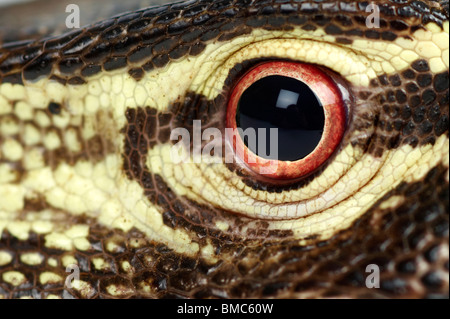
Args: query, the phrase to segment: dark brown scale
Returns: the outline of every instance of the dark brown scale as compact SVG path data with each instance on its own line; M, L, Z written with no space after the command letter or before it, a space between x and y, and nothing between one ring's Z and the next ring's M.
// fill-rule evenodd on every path
M336 43L348 45L351 45L353 42L353 40L345 38L337 37L336 39Z
M331 24L330 24L325 27L325 31L327 34L334 35L339 35L343 34L343 32L341 28L335 25Z
M412 68L421 73L416 74L411 70L407 70L402 73L403 78L409 80L413 79L417 82L406 82L406 87L407 93L398 90L393 97L388 90L386 95L378 98L395 102L402 108L401 119L393 121L394 127L397 131L401 130L405 136L404 141L410 144L411 140L407 135L415 135L422 140L421 145L426 141L433 144L435 141L435 137L442 135L446 131L448 131L448 112L446 107L442 104L442 109L435 105L431 114L427 115L428 110L438 96L437 90L429 89L433 85L432 76L428 73L423 73L429 70L428 63L423 60L419 60L412 63ZM397 109L395 107L388 110L389 117L396 118L399 112L391 112ZM389 84L385 77L380 77L379 80L381 85L385 86ZM392 85L399 85L400 78L396 77L394 82L392 82L393 78L389 78ZM389 121L383 121L384 127L379 128L387 131ZM445 78L447 71L434 77L439 76ZM407 122L411 116L415 124ZM418 92L421 95L411 95ZM409 102L406 96L410 96ZM448 91L448 82L446 85Z
M385 31L381 33L381 39L387 41L393 41L397 39L397 35L394 33L390 31Z
M422 98L423 104L427 106L434 102L435 101L437 96L434 90L430 89L426 89L422 94Z
M162 41L153 45L153 52L154 56L161 55L168 52L175 47L176 47L177 43L177 39L173 38L169 38Z
M114 144L110 141L105 140L102 136L97 135L93 137L86 141L86 151L88 155L89 159L91 159L95 162L99 162L105 158L107 154L112 154L115 150Z
M407 101L407 97L406 93L402 90L396 90L395 93L395 98L397 102L401 104L406 102Z
M208 8L208 4L198 4L200 5L195 5L185 10L183 10L182 15L184 17L189 18L197 15L203 12Z
M436 92L441 92L446 90L446 88L448 92L449 84L449 75L448 71L446 72L445 72L435 75L433 81L433 87Z
M142 44L144 45L149 44L153 44L165 38L165 28L161 26L157 26L149 29L145 31L140 33L140 35L142 39ZM139 42L136 44L140 44Z
M81 77L77 76L73 77L71 77L67 82L68 84L73 85L81 85L86 83L85 79Z
M141 19L142 14L141 10L136 11L138 12L127 13L129 14L126 13L118 17L117 22L117 24L122 25L128 25L132 22L138 20L140 17Z
M22 77L22 73L20 72L16 73L11 73L5 76L0 79L0 85L3 81L3 83L20 84L22 85L23 83Z
M33 46L35 47L27 48L23 51L15 52L10 52L5 56L0 59L0 72L5 75L18 69L24 64L29 62L39 56L42 52L41 46Z
M117 19L113 18L109 18L96 24L92 26L89 31L93 34L101 33L102 32L109 29L114 25L117 23ZM83 31L81 30L75 30L78 31Z
M123 57L111 57L107 59L106 59L103 65L103 69L106 71L111 71L125 67L127 64L127 58Z
M37 57L32 62L27 64L23 71L23 76L27 81L31 81L36 80L44 76L48 76L53 69L53 64L57 61L59 57L58 53L45 53Z
M96 74L101 71L101 66L99 65L93 65L91 64L86 66L81 70L80 74L84 77L88 77L92 75Z
M147 28L150 24L152 20L153 19L145 18L129 24L128 23L127 29L129 33L140 32L141 32Z
M143 65L142 69L145 71L147 71L147 72L152 70L155 69L155 65L150 61Z
M412 112L411 108L407 105L404 105L402 109L401 110L401 119L404 120L408 120L411 116Z
M432 79L432 78L431 74L427 73L428 74L419 74L416 79L417 81L417 85L418 83L420 87L424 88L430 86Z
M408 70L402 71L402 76L406 79L414 79L416 77L416 73L412 70L410 69L406 69Z
M51 114L55 114L56 115L60 114L61 110L61 108L62 108L60 104L54 102L50 102L48 106L48 110L49 110Z
M419 87L417 86L415 82L410 82L406 84L406 89L408 93L415 93L419 91Z
M137 48L130 52L129 56L128 54L128 59L131 63L140 61L152 54L153 47L149 45L145 46L142 46L144 47L138 46Z
M65 55L76 55L80 54L87 49L90 45L94 43L94 39L92 36L88 35L84 35L84 36L79 37L69 43L69 44L62 48L62 54Z
M137 35L130 34L116 42L112 48L112 53L116 55L121 55L125 56L129 53L132 48L137 46L141 41L142 37L139 35Z
M122 36L123 32L125 31L125 27L122 25L113 25L113 26L107 29L103 32L102 31L101 37L103 41L110 42Z
M420 96L416 95L414 95L409 99L409 103L411 107L415 107L421 103L421 99Z
M111 54L112 46L112 44L108 42L101 42L97 44L95 44L83 55L83 59L85 62L94 63L102 63L105 59L107 57Z
M59 61L59 69L61 73L69 75L72 74L76 73L77 70L81 68L84 64L80 57L66 57L68 58L64 58ZM99 72L100 70L96 71Z
M400 78L398 74L390 76L389 75L389 80L391 84L391 85L396 87L401 85L401 83L402 83Z
M414 61L411 65L413 69L419 72L428 72L429 70L428 62L420 59L421 60L418 60Z
M161 55L153 58L151 62L155 67L160 68L166 65L169 61L169 56L167 55Z
M128 71L128 74L134 78L137 81L141 80L144 77L145 73L144 69L140 68L133 68Z

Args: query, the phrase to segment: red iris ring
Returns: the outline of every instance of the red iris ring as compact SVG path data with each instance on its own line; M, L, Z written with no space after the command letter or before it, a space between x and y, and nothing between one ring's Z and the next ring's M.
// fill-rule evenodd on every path
M273 160L260 157L250 150L239 135L231 141L236 157L245 164L252 171L263 176L275 179L296 179L310 174L318 168L334 153L341 141L346 127L346 108L340 91L333 79L316 66L300 63L281 61L261 63L248 71L239 81L233 89L228 103L226 123L226 127L237 130L236 114L241 96L253 83L266 77L275 75L293 78L305 83L315 94L322 104L325 118L324 127L321 139L315 149L304 158L294 161Z

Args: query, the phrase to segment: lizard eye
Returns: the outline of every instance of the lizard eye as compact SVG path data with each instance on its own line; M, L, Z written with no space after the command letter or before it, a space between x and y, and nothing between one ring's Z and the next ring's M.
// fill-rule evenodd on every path
M281 61L272 61L259 64L252 68L242 76L232 90L227 109L227 127L233 129L234 134L228 134L229 141L233 146L236 158L254 173L275 179L296 179L312 173L323 164L337 149L345 132L347 119L346 103L340 88L336 82L320 68L310 64Z

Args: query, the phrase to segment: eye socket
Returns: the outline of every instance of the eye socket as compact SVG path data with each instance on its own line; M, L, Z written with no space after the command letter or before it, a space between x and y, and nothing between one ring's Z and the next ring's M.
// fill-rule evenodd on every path
M296 179L312 173L330 157L340 144L346 128L346 107L340 91L334 80L318 67L309 64L281 61L260 63L243 75L232 90L228 104L226 120L227 127L239 133L226 134L232 145L237 159L245 164L254 173L274 179Z

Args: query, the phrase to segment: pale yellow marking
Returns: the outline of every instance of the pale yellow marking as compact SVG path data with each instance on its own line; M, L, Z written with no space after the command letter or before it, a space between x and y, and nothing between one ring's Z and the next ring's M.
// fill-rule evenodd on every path
M87 297L92 296L95 292L94 288L87 282L80 280L74 280L71 284L72 288L80 292L81 295Z
M38 221L34 221L31 226L31 229L38 234L46 234L50 233L53 229L53 225L51 222L42 220L36 220Z
M226 231L229 229L230 225L223 221L217 221L215 224L215 225L219 230Z
M443 60L439 58L432 58L429 60L429 64L431 72L435 73L439 73L442 69L445 69L445 65Z
M131 265L128 261L123 261L121 264L121 266L122 270L128 273L133 273L134 271L133 267Z
M11 213L5 216L2 216L2 212L0 209L0 234L3 229L7 229L12 235L21 240L27 240L31 230L39 234L47 234L54 230L54 224L48 220L20 221L15 220L15 215ZM31 212L27 217L31 218L37 217L46 218L46 213L48 216L48 211L46 212L44 211L35 215Z
M437 45L430 41L422 41L417 44L416 49L419 55L426 58L430 58L441 57L442 51Z
M121 247L119 245L112 241L108 241L106 244L106 250L112 253L115 253L119 252Z
M20 101L15 104L15 114L22 120L31 120L33 117L33 110L31 106L27 103L24 101Z
M50 131L45 135L43 139L43 143L46 149L50 151L54 150L60 147L61 145L61 141L58 135L55 131Z
M46 298L47 299L63 299L61 297L53 294L49 294Z
M25 127L24 136L25 144L30 146L33 145L37 144L42 141L42 137L40 132L34 125L30 124L26 124Z
M134 290L131 289L123 286L119 286L112 284L114 285L109 285L106 289L107 292L112 296L122 296L134 293Z
M215 249L211 242L209 240L207 244L201 248L201 254L204 259L209 261L211 263L215 263L218 261L217 257L215 253Z
M73 248L73 244L72 240L63 234L54 232L45 236L45 246L49 248L61 249L62 250L71 251Z
M28 151L27 150L27 155L24 159L24 162L23 162L25 169L30 170L41 168L45 167L45 163L43 154L43 150L38 148L34 148Z
M30 226L31 225L27 222L21 221L14 221L9 223L7 227L9 232L11 233L11 235L19 239L20 240L27 240L29 236Z
M4 266L8 264L12 261L12 257L10 253L4 251L0 251L0 266Z
M78 263L78 262L74 256L70 255L66 255L62 257L61 260L63 266L66 267L70 265L77 265Z
M139 290L140 291L144 293L151 293L152 289L150 288L152 288L147 282L143 281L141 282L139 282L137 286L138 286Z
M89 232L89 226L87 225L78 224L73 226L65 232L65 235L70 238L85 238L88 236Z
M34 266L39 265L43 262L44 258L40 253L36 252L33 252L29 253L24 253L20 255L20 261L28 265Z
M20 100L26 93L25 87L19 84L3 83L0 87L0 95L4 96L6 99L11 100Z
M91 246L89 241L85 238L75 238L73 241L75 248L82 251L86 251L90 249Z
M72 128L69 128L64 134L64 140L65 144L68 149L69 150L73 152L78 152L80 151L82 146L78 138L76 131Z
M130 247L135 249L144 247L146 244L146 240L144 239L138 238L134 238L130 240L129 241L129 245Z
M50 167L44 167L41 169L33 169L27 173L24 179L23 184L26 188L33 189L39 189L43 193L55 187L55 183L52 177L52 171Z
M402 204L405 200L405 197L403 196L393 196L388 199L380 204L379 208L383 210L397 207Z
M12 136L18 134L20 131L20 127L17 121L13 117L9 116L5 116L1 118L0 119L0 134L4 136Z
M419 57L419 55L415 52L411 50L402 50L399 55L399 57L403 59L406 62L410 63L416 61Z
M52 124L50 119L47 114L43 111L37 111L35 117L35 121L40 127L45 128L49 127Z
M53 267L57 267L58 265L58 260L52 257L50 258L48 258L47 263L49 266Z
M0 164L0 184L6 184L12 182L16 180L18 175L16 171L8 164Z
M96 258L93 258L92 260L93 266L94 264L95 269L100 270L109 270L111 267L110 263L104 260L106 259L99 257Z
M20 160L23 156L23 148L21 144L16 140L11 138L7 138L5 142L1 145L0 160L3 156L4 159L14 162Z
M86 112L91 113L93 113L97 112L100 106L100 104L98 99L99 98L88 95L85 100L86 110Z
M0 115L9 114L12 112L12 107L10 102L4 97L0 94Z
M41 273L39 276L39 280L42 285L50 284L54 284L61 283L63 280L63 278L57 274L55 273L46 271L46 272Z
M25 276L21 273L17 271L9 271L3 273L2 276L3 281L8 283L14 286L19 286L27 282L27 280Z

